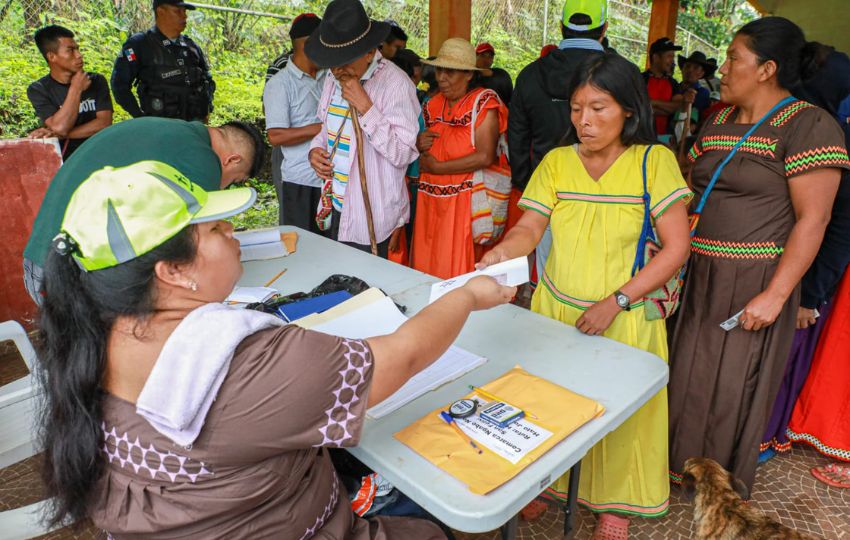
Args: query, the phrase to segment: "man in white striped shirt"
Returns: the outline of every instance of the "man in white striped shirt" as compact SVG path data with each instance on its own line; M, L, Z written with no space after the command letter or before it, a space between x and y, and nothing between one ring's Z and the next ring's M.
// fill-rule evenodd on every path
M379 255L386 258L388 250L395 248L402 228L409 219L409 203L405 177L407 166L417 158L416 141L420 108L413 84L403 71L380 55L377 48L389 32L389 25L369 19L359 0L333 0L325 12L321 25L308 39L305 52L317 66L330 68L319 103L318 116L322 123L319 133L311 142L310 161L318 176L326 181L323 205L319 204L319 214L330 227L333 238L363 250L370 251L370 239L357 159L357 143L362 144L368 191ZM363 142L355 139L351 114L356 114L363 132Z

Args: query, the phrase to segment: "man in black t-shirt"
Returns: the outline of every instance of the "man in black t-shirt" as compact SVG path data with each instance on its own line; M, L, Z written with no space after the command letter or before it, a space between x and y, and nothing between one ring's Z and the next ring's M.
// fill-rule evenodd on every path
M63 159L67 159L76 148L88 138L112 123L113 108L107 81L103 76L93 73L86 73L83 69L83 57L71 31L61 26L51 25L38 30L34 37L37 47L47 62L50 70L49 74L29 85L27 95L42 123L40 127L29 134L29 138L58 137L62 146Z

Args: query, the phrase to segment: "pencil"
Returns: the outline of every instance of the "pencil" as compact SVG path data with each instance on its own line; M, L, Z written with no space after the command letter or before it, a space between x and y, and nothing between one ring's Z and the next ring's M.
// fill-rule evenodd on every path
M280 278L283 274L287 272L287 268L285 268L282 270L267 282L265 283L264 287L269 287Z
M440 413L441 418L448 424L467 442L475 449L476 449L478 454L482 454L483 452L467 434L461 430L454 420L449 414L442 410Z
M488 399L505 403L511 403L494 395L478 387L472 385L468 385L468 388ZM523 408L523 412L532 419L539 420L537 416Z

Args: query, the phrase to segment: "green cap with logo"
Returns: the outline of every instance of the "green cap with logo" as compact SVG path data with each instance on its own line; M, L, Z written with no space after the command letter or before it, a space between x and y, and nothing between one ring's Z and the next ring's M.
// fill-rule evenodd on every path
M106 167L93 173L76 189L69 202L54 246L62 247L64 234L73 247L71 252L81 268L87 272L116 266L149 252L173 237L188 225L222 219L242 212L251 207L256 199L256 192L249 187L207 192L173 167L159 161L143 161L124 167Z
M592 30L601 27L607 20L607 0L566 0L564 6L563 11L562 22L568 29L579 32ZM571 17L578 14L584 14L592 20L589 24L576 24L570 22Z

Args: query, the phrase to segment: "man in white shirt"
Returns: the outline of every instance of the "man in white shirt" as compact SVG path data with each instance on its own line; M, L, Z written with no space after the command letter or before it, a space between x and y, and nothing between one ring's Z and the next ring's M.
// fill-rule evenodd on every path
M286 66L269 79L263 94L267 132L270 143L281 148L283 156L281 167L282 182L276 184L280 209L279 222L314 232L324 234L317 226L315 216L321 195L322 180L318 177L309 162L310 141L319 133L321 122L317 116L318 101L322 91L326 70L321 69L304 54L305 41L319 25L322 19L311 13L306 13L294 18L289 34L292 41L292 54Z

